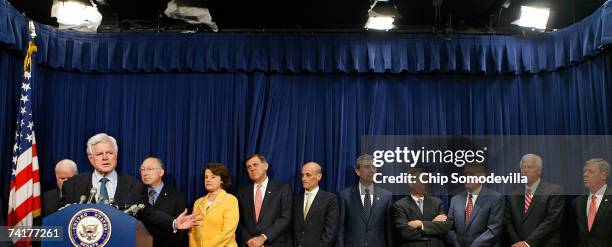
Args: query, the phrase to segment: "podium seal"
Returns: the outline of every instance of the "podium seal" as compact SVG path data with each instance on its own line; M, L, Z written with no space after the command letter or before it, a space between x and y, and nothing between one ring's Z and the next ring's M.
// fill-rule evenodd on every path
M110 238L112 230L110 221L107 215L101 211L93 208L87 208L76 213L69 222L69 238L73 245L77 247L104 247Z

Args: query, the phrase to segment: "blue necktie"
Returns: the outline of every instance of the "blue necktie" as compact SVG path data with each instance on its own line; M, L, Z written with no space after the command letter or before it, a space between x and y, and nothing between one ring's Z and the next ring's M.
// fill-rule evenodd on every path
M107 192L106 184L109 180L109 179L104 177L99 180L100 184L100 195L98 203L104 203L104 201L108 201L109 199L108 190Z

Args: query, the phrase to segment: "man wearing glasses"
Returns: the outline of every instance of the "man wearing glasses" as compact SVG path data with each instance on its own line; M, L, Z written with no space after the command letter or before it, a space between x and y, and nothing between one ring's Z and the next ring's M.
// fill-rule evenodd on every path
M147 157L142 163L140 167L140 171L141 181L146 185L149 203L152 207L173 217L180 215L187 206L185 196L181 193L168 186L163 183L162 178L165 174L165 165L158 157ZM180 231L176 234L169 232L154 225L146 224L147 229L153 237L153 247L170 246L186 246L185 235L187 231Z

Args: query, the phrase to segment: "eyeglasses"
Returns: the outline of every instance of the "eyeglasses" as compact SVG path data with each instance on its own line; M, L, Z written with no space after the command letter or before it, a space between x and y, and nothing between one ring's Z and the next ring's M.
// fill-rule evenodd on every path
M145 172L149 172L157 169L162 169L160 168L141 168L140 171L141 173Z

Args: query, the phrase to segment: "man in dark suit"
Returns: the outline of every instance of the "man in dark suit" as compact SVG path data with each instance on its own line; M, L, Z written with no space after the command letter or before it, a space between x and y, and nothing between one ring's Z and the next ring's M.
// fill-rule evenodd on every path
M448 231L448 227L445 222L447 219L446 212L442 202L439 198L427 195L427 186L420 179L423 171L419 169L415 169L408 173L417 178L413 183L409 183L410 191L410 195L407 196L394 203L392 209L393 221L396 234L398 240L395 246L408 247L444 247Z
M542 158L534 154L527 154L522 157L520 163L521 175L527 177L527 184L512 191L508 197L508 201L506 207L506 218L505 222L507 235L513 247L529 247L538 246L549 247L561 245L560 236L560 226L562 221L564 205L563 188L555 184L548 183L540 179L543 165Z
M60 206L61 193L61 189L64 182L74 175L78 174L77 166L75 162L69 159L65 159L58 162L55 167L54 171L55 171L56 182L57 188L44 192L42 196L42 208L43 218L57 211Z
M181 193L171 188L163 183L162 178L165 174L165 167L163 163L159 158L153 157L149 157L142 162L140 169L141 181L146 185L149 202L152 207L173 217L178 217L184 210L187 206L185 196ZM174 234L155 225L146 225L149 232L153 237L153 247L173 246L178 247L187 245L185 230Z
M292 200L290 187L286 184L274 182L270 180L267 174L269 164L263 155L259 154L250 155L246 160L246 167L249 177L253 183L249 185L238 188L237 198L239 203L240 217L237 233L238 243L241 246L257 247L264 246L287 246L290 242L290 235L288 229L291 220Z
M61 205L66 205L70 203L78 203L82 195L88 196L92 187L97 188L97 192L93 199L94 202L107 202L112 201L120 207L125 207L136 204L143 204L148 205L148 196L146 190L142 184L132 177L118 174L115 170L117 163L118 146L114 138L104 133L100 133L90 138L87 143L87 150L88 158L94 169L93 172L82 173L74 176L65 182L62 187L62 194ZM195 215L186 215L187 210L174 219L170 216L149 206L147 206L136 215L144 223L158 226L169 231L174 231L188 229L198 224L201 220L201 216Z
M362 155L356 160L355 172L359 178L358 185L344 189L339 194L340 218L338 235L336 243L336 247L351 246L365 246L376 247L393 246L392 241L392 229L389 215L391 206L393 202L392 193L389 191L374 185L373 180L373 176L376 172L376 168L373 164L373 156L369 155Z
M586 161L583 170L583 179L585 187L589 190L589 194L579 196L572 202L573 212L576 217L578 228L578 246L583 247L597 247L610 246L612 242L612 206L609 205L612 201L612 191L607 189L607 183L610 167L609 163L605 159L597 158Z
M495 191L484 187L480 184L476 182L471 181L465 184L467 191L456 195L452 197L449 210L447 222L449 227L448 240L452 246L462 247L475 246L500 246L499 240L501 236L504 216L504 199L502 195ZM485 176L485 167L480 164L469 164L464 166L463 172L465 176Z
M330 247L334 245L337 236L339 215L338 200L337 195L320 189L318 184L322 177L322 173L320 165L314 162L309 162L303 165L301 172L302 185L305 190L304 194L295 197L293 209L294 247Z

